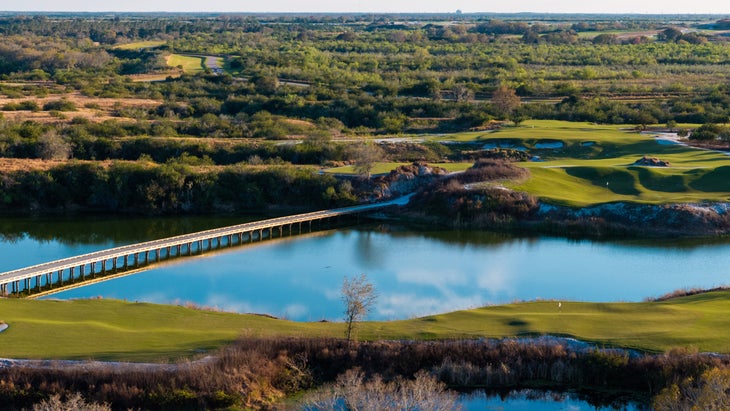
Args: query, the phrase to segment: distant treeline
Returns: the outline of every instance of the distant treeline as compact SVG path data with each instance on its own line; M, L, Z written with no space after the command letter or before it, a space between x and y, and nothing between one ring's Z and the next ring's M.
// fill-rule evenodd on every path
M618 124L644 124L669 122L722 123L730 119L730 100L725 79L730 73L730 48L722 35L692 29L699 26L695 18L685 16L686 21L663 21L655 16L615 21L577 17L503 20L475 15L437 21L437 17L417 22L386 16L313 16L307 19L294 16L151 16L144 18L86 18L78 16L53 17L0 16L0 79L21 83L1 86L0 93L16 98L49 92L35 83L22 88L23 81L44 81L94 97L147 97L163 101L158 109L120 110L119 114L139 121L136 126L97 131L88 125L88 133L120 133L124 135L174 135L281 138L289 134L439 132L461 130L482 126L492 119L560 119ZM125 75L152 73L173 74L177 69L166 66L166 58L174 53L223 55L225 74L204 73L156 82L133 82ZM506 110L493 100L499 89L507 88L524 102ZM289 119L319 122L314 129L303 129ZM152 42L151 46L134 47L135 41ZM6 110L29 109L11 105Z
M251 167L235 166L197 170L193 167L177 164L158 165L144 162L115 162L108 166L91 163L72 163L55 167L47 171L26 171L0 172L0 211L13 213L61 211L76 211L130 212L154 214L236 212L266 212L272 207L290 207L304 209L318 209L355 203L351 184L347 181L339 182L333 176L316 174L313 170L284 166Z

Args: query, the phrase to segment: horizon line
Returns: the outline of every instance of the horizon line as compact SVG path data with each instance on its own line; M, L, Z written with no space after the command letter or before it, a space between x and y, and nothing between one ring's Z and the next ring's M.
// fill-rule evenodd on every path
M450 11L362 11L231 11L177 11L161 10L149 11L121 10L96 10L92 11L86 10L0 10L0 14L7 13L17 14L26 13L42 14L57 13L71 14L76 13L87 14L110 13L121 13L152 14L160 13L169 14L235 14L258 15L371 15L447 15L459 16L480 15L608 15L613 16L617 15L634 16L730 16L730 12L674 12L670 13L626 12L558 12L552 11L548 12L532 11L501 11L497 12L489 11L468 12Z

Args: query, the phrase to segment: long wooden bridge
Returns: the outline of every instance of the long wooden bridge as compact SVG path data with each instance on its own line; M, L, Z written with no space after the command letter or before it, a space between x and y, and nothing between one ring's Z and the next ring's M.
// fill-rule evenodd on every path
M313 212L247 223L113 248L18 269L0 274L0 296L16 296L21 297L52 293L63 289L77 287L84 283L91 283L108 276L138 270L143 267L174 258L198 255L210 250L241 245L289 235L295 235L314 230L313 223L344 216L361 214L378 210L390 206L403 203L403 198L387 202Z

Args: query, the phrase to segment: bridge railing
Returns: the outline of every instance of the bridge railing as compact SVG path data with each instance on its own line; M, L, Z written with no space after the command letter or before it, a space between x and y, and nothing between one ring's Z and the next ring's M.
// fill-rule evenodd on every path
M113 260L116 267L116 259L125 258L153 251L158 253L167 248L169 258L169 248L187 245L190 252L192 243L210 241L234 235L249 233L251 240L254 232L330 218L352 214L362 213L390 206L395 202L388 202L318 211L295 215L274 218L256 222L252 222L208 230L111 248L13 270L0 274L0 291L5 290L6 285L35 278L38 283L40 276L47 275L62 271L102 263L103 268L106 261Z

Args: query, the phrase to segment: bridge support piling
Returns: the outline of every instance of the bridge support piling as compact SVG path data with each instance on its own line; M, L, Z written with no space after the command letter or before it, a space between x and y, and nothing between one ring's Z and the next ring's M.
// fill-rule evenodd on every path
M308 222L309 232L333 226L333 218L348 215L357 215L388 205L381 204L321 211L243 224L137 244L133 247L127 246L91 253L77 260L77 265L69 267L67 261L56 261L35 267L31 267L0 274L0 294L21 295L54 288L61 288L87 280L89 271L92 278L97 278L97 272L103 275L131 269L133 260L135 268L186 255L204 254L208 250L220 249L277 238L283 238L288 227L288 236L294 235L294 224L298 225L298 234L304 234Z

